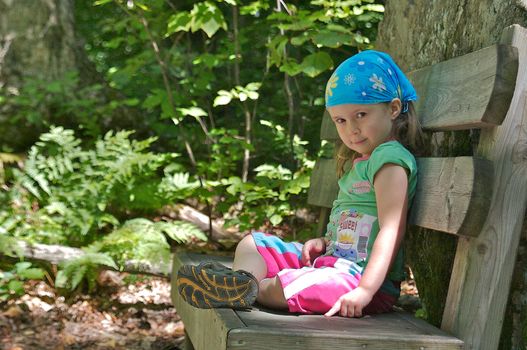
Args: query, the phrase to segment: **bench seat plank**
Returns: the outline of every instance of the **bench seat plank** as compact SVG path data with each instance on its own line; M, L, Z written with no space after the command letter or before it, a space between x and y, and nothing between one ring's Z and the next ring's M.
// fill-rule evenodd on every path
M492 163L483 159L468 157L447 157L443 158L417 158L418 168L419 169L416 193L413 205L410 212L409 223L414 225L458 235L467 236L474 236L479 233L489 208L492 191ZM336 161L332 159L319 159L313 171L312 180L308 195L308 204L330 208L337 195L338 189L336 174ZM470 210L470 216L466 215Z
M175 253L172 283L172 299L178 313L183 319L186 331L196 349L269 349L271 343L279 348L296 349L404 349L463 349L463 342L405 312L397 312L354 319L338 317L326 318L320 315L298 315L257 308L244 311L234 311L229 309L201 310L192 308L180 299L175 286L175 277L180 264L196 264L204 260L216 260L228 265L232 262L223 257Z

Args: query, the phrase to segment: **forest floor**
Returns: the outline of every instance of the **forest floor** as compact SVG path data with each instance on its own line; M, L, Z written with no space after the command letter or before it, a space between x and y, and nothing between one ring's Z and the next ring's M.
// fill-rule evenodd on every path
M26 286L27 293L21 297L10 301L0 312L0 348L4 350L73 350L77 349L98 350L176 350L182 345L184 338L184 326L170 300L170 282L162 278L132 275L124 273L104 272L99 281L104 287L89 295L77 295L69 299L56 294L55 290L44 282L29 282ZM414 301L417 293L415 286L411 280L402 284L402 296Z
M101 350L119 349L136 350L170 350L177 349L184 339L184 327L170 300L170 284L168 280L161 278L131 275L120 273L106 272L103 276L104 287L89 295L76 295L70 299L57 295L54 289L44 282L34 282L26 287L27 293L18 299L10 300L0 313L0 348L6 350L71 350L78 349Z

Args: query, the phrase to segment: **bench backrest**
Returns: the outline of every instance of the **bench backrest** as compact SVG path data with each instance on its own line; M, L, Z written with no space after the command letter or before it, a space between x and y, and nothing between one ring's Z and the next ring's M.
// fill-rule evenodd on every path
M466 237L459 241L442 327L465 341L469 348L497 348L502 319L493 323L485 319L503 317L494 315L488 300L489 295L480 293L471 296L478 284L487 282L489 270L476 265L483 262L481 256L474 262L474 254L485 255L490 248L495 253L494 243L500 245L499 249L503 249L503 237L497 237L482 244L477 238L483 233L495 228L489 220L492 210L503 211L504 201L497 203L497 196L506 195L495 190L505 179L498 178L504 164L491 151L497 148L510 149L505 144L515 141L506 135L496 140L496 134L507 134L506 127L499 127L507 117L521 122L522 114L508 116L509 107L516 103L512 97L519 94L516 81L527 74L522 71L518 74L519 60L518 47L527 42L527 30L518 26L513 26L505 30L503 44L496 45L459 57L408 73L419 95L416 107L424 131L436 131L482 129L477 155L473 157L450 157L418 158L418 184L416 194L409 218L409 224ZM338 192L335 159L322 158L317 161L312 177L308 203L326 208L322 210L320 230L324 230L329 211ZM338 136L333 121L324 113L321 130L321 139L331 141L337 140ZM503 228L506 238L507 246L513 246L517 229L512 233ZM500 301L500 305L507 302L508 290L506 286L506 292ZM525 212L525 193L519 210ZM492 292L491 299L497 300L497 290ZM497 263L504 265L515 264L504 260ZM509 169L513 165L510 159L505 167ZM520 62L527 62L522 52ZM510 267L508 286L512 275L512 267ZM490 336L497 338L491 341L485 340ZM498 315L503 315L504 307ZM488 284L480 287L489 288ZM512 253L514 259L515 249Z

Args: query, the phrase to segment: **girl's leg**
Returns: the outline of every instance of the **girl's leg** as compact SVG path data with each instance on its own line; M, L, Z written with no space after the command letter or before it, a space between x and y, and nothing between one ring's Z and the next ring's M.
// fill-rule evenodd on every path
M279 278L276 276L272 278L267 278L263 280L259 283L259 290L258 295L256 300L261 304L267 307L274 309L288 309L288 304L285 298L283 289Z
M236 249L233 265L233 270L244 270L249 272L254 275L259 282L259 289L257 299L258 302L267 307L275 309L287 309L288 305L283 292L282 286L278 277L266 278L267 274L267 266L264 259L258 251L254 239L252 235L248 235L239 242Z
M236 248L235 253L233 265L233 270L243 270L249 272L256 278L258 282L262 281L267 275L267 267L265 262L263 258L258 251L254 240L252 235L246 235L238 244Z

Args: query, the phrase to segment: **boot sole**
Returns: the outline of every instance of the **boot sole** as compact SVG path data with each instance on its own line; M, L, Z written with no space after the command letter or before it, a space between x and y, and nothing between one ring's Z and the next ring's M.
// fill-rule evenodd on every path
M176 282L178 290L184 301L197 308L224 308L243 309L250 308L255 301L258 291L258 283L250 274L239 271L234 271L218 263L203 263L199 265L184 265L179 269Z

